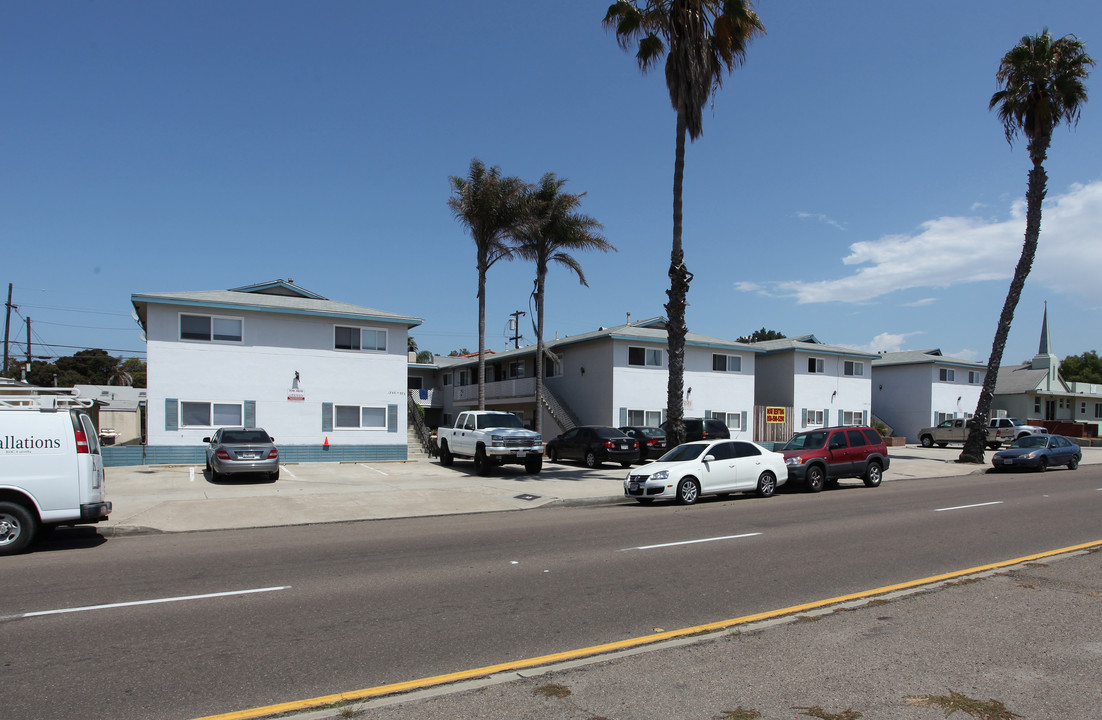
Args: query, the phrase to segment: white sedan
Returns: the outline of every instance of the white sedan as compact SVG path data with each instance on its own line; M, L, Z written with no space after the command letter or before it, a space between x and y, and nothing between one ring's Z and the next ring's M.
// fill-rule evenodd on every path
M753 442L737 440L705 440L683 444L671 450L654 462L632 470L624 480L624 494L644 504L657 499L673 499L684 505L694 504L702 495L736 492L755 492L761 497L769 497L788 480L788 473L783 456L765 449Z

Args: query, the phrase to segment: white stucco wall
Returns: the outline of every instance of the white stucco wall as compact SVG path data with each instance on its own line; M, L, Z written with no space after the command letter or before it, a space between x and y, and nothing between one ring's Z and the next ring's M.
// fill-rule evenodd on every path
M196 445L216 427L185 427L166 431L166 398L183 402L256 403L256 425L268 431L280 445L321 445L327 437L331 445L393 445L406 443L407 327L272 313L228 313L150 304L147 319L148 405L148 441L150 445ZM397 405L397 422L392 433L385 429L322 431L322 403L382 407ZM190 342L179 340L179 313L232 315L243 319L242 343ZM388 330L387 352L336 351L332 348L334 324ZM304 400L288 400L295 373L299 372L299 384Z

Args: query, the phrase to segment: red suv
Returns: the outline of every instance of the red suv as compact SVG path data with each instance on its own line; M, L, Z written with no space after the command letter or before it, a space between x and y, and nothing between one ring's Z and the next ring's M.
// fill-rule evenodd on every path
M884 441L877 431L867 426L830 427L806 431L794 435L788 443L778 451L784 456L790 481L803 482L809 492L820 492L825 485L836 485L839 478L850 477L861 478L867 487L877 487L881 483L883 471L889 467L890 461Z

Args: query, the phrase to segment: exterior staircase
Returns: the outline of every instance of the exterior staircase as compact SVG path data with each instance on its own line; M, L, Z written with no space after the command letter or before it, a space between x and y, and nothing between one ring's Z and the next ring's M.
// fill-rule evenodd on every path
M412 391L408 394L407 435L407 459L412 460L429 459L438 455L438 449L427 427L424 422L421 408L414 399Z
M543 387L543 395L542 400L544 406L560 428L560 432L564 432L581 424L574 412L545 384Z

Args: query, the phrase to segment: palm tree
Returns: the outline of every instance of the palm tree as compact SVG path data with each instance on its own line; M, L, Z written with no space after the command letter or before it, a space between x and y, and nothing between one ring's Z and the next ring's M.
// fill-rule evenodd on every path
M479 328L478 367L478 409L485 410L485 289L486 275L490 267L499 260L512 258L512 251L507 242L517 231L525 218L524 200L527 186L516 177L502 177L500 168L496 166L489 169L476 158L471 160L468 178L450 177L453 193L448 203L456 218L466 226L476 245L476 266L478 273Z
M1073 126L1078 122L1081 106L1088 100L1084 82L1094 61L1086 54L1084 45L1073 34L1054 40L1046 28L1039 36L1026 36L1002 58L996 74L997 83L1002 88L990 98L989 109L997 109L1008 143L1012 144L1019 130L1026 136L1032 167L1028 175L1026 226L1023 246L998 323L985 378L967 440L958 462L982 463L991 401L1006 340L1021 292L1034 260L1041 226L1042 204L1046 194L1047 176L1043 167L1054 129L1064 121Z
M589 287L578 260L565 251L578 250L616 251L615 247L606 241L598 232L603 226L593 218L576 212L585 193L572 194L561 191L567 180L557 178L554 173L546 173L529 194L530 220L517 235L515 252L536 264L536 276L534 290L537 320L536 326L537 348L535 367L536 401L535 430L542 433L543 363L545 349L543 337L544 328L545 282L549 264L554 262L569 268L578 278L581 284Z
M673 197L673 238L669 275L671 283L665 307L669 324L668 437L675 445L684 438L683 409L684 346L687 329L685 318L686 298L692 275L685 266L682 244L682 189L686 133L694 142L702 133L702 111L705 104L721 86L724 72L730 72L744 61L747 46L753 37L765 32L761 21L745 0L618 0L609 7L603 22L606 29L614 29L620 47L627 49L635 43L637 64L644 73L653 68L662 56L666 56L665 70L667 87L676 116L676 143Z

